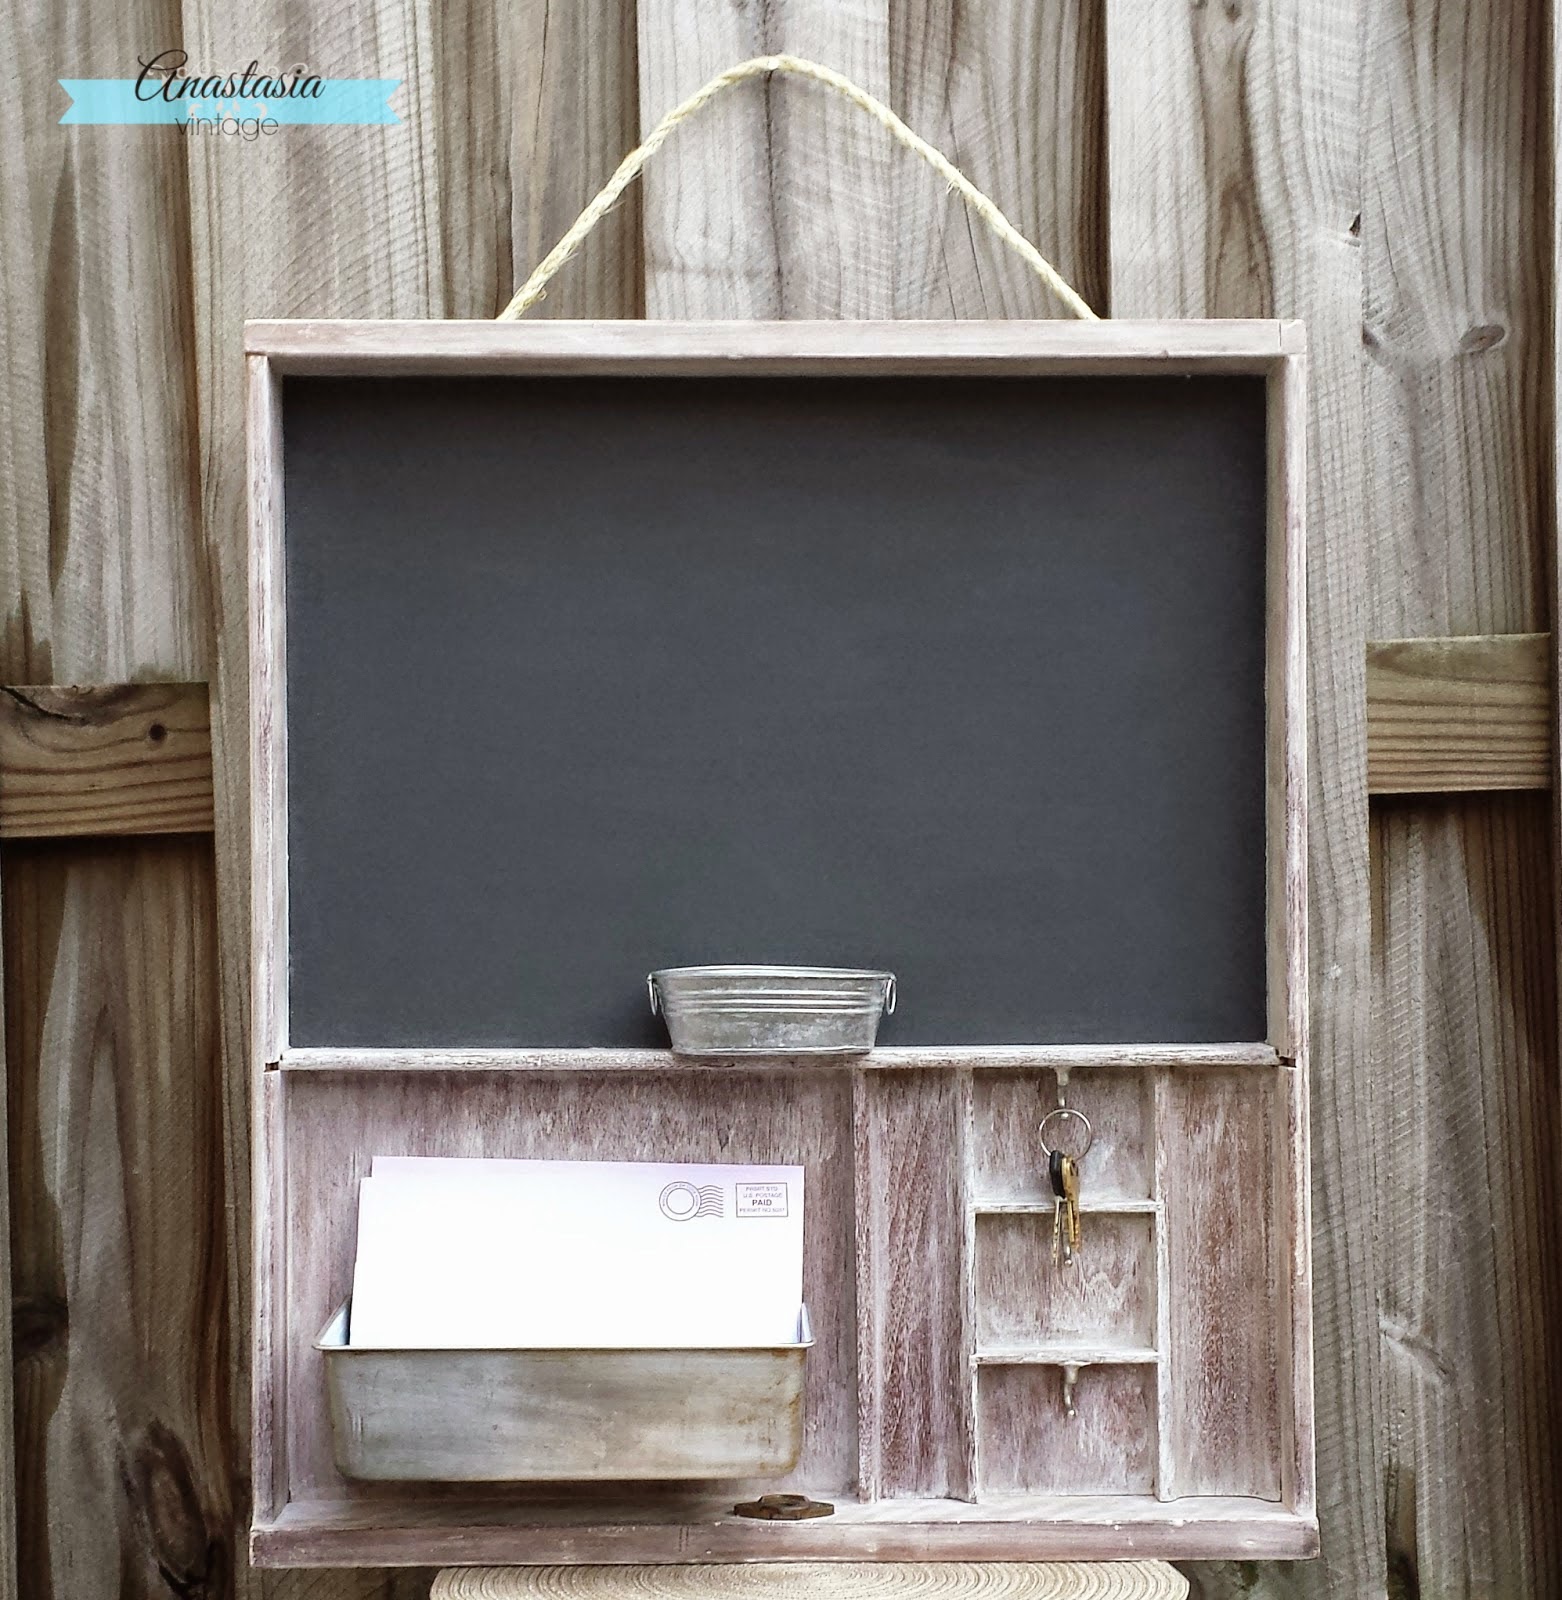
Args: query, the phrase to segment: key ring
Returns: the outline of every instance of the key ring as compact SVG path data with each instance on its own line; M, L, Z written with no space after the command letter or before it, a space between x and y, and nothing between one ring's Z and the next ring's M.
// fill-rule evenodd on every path
M1061 1119L1073 1119L1082 1125L1084 1134L1084 1145L1078 1152L1061 1152L1070 1155L1077 1161L1083 1160L1093 1145L1094 1136L1091 1122L1084 1113L1070 1106L1058 1106L1048 1111L1043 1117L1038 1127L1038 1133L1043 1149L1050 1156L1057 1148L1047 1142L1047 1132L1049 1125Z

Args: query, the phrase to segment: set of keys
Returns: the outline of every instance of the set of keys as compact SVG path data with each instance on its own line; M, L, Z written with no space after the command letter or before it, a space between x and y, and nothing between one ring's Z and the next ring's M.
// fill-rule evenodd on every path
M1048 1162L1048 1176L1054 1199L1053 1257L1056 1267L1075 1266L1081 1235L1080 1164L1093 1143L1093 1127L1084 1113L1061 1103L1042 1118L1038 1131ZM1079 1126L1080 1138L1074 1142L1078 1153L1049 1143L1049 1130L1059 1130L1071 1120Z

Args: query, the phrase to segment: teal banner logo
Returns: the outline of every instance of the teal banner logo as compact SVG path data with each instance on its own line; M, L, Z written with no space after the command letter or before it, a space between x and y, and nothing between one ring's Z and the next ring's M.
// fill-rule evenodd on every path
M140 75L130 79L58 79L72 101L59 120L67 125L199 125L203 123L270 124L265 130L284 125L399 125L400 119L389 104L390 95L401 85L401 79L326 79L298 69L273 74L264 71L253 61L241 72L203 74L186 70L185 52L168 50L140 64Z

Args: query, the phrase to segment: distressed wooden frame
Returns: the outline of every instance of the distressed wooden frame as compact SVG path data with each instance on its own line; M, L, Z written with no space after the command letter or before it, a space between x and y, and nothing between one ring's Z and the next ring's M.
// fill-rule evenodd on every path
M1302 1557L1317 1551L1313 1463L1308 1164L1305 701L1305 347L1300 323L1257 321L1064 323L251 322L246 328L250 478L251 1056L254 1079L254 1560L264 1565L907 1559ZM1268 1097L1266 1222L1272 1241L1278 1419L1277 1498L1169 1493L1167 1235L1160 1145L1150 1199L1157 1261L1156 1490L1149 1494L979 1495L979 1379L973 1286L977 1213L992 1214L969 1196L971 1150L960 1151L959 1200L967 1222L962 1335L971 1354L963 1439L949 1497L880 1497L870 1312L858 1311L859 1502L838 1502L834 1518L778 1526L732 1518L729 1496L545 1506L433 1492L294 1494L289 1470L288 1305L286 1206L290 1093L306 1084L424 1074L699 1073L708 1069L655 1050L293 1050L287 1038L287 875L281 379L285 374L711 374L1113 374L1250 373L1266 377L1269 451L1267 716L1268 1038L1207 1044L879 1050L839 1071L851 1074L858 1175L858 1275L870 1274L872 1216L860 1180L879 1087L903 1075L953 1074L970 1138L974 1081L1004 1074L1144 1068L1153 1116L1162 1113L1172 1074L1254 1072Z

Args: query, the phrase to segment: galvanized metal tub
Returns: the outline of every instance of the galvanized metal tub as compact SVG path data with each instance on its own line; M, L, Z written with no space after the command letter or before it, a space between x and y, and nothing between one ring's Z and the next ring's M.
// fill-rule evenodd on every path
M785 1474L796 1465L802 1448L804 1363L813 1339L806 1308L801 1308L797 1343L769 1348L404 1350L355 1347L348 1344L349 1304L343 1303L314 1342L324 1361L336 1466L347 1477L368 1480L483 1481L732 1478Z
M772 966L707 966L667 969L650 973L648 981L651 1008L664 1014L673 1052L692 1055L814 1055L863 1053L873 1048L881 1016L894 1012L895 980L893 973L867 970Z

